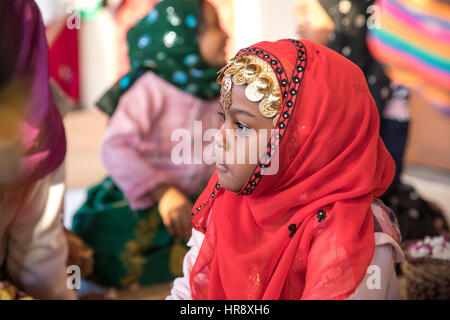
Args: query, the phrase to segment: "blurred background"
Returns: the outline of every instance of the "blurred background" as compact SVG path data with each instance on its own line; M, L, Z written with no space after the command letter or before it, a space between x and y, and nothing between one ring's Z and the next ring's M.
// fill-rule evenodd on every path
M36 0L41 9L47 29L50 46L51 75L74 101L76 106L64 119L69 143L67 159L67 185L69 189L84 189L107 174L100 161L98 151L108 119L95 108L95 103L106 90L128 71L129 67L126 42L126 32L135 23L150 11L156 0L98 1L94 0L78 2L78 7L69 1L57 0ZM405 166L403 179L414 186L426 198L439 204L450 218L450 118L435 108L419 92L412 90L410 101L410 125L404 158ZM267 0L209 0L218 10L222 26L229 36L226 51L228 58L235 54L239 49L256 42L264 40L276 40L282 38L302 38L298 31L299 21L302 17L299 11L300 0L285 0L278 2ZM75 28L69 30L67 23ZM76 206L71 200L68 204Z
M67 228L71 227L72 215L85 200L87 188L106 176L107 172L100 161L99 152L109 118L95 107L96 101L122 76L129 70L130 65L127 52L126 35L127 30L150 12L156 0L69 1L61 0L36 0L41 10L46 27L50 53L50 71L52 80L59 85L61 98L68 111L64 119L68 145L66 160L66 187L64 222ZM334 20L334 31L327 30L329 19L333 20L333 12L339 14L343 26L362 22L358 20L349 20L353 1L333 1L337 4L330 7L329 17L320 22L320 13L314 10L326 10L324 6L318 9L319 1L283 0L209 0L217 9L222 27L229 37L226 49L227 58L231 57L241 48L262 40L277 40L281 38L324 38L324 42L334 40L339 31ZM450 219L450 116L446 105L437 107L433 99L421 89L425 85L416 85L404 80L409 89L408 116L409 126L403 160L403 169L400 178L403 183L413 187L419 196L440 210L449 223ZM390 1L412 11L418 20L433 26L430 16L449 21L448 1L429 1L448 6L439 14L432 5L429 13L423 1ZM122 291L122 297L133 298L160 298L166 295L167 286L161 285L144 292ZM372 33L375 45L381 43L388 47L390 38L384 37L390 30L382 34ZM441 37L443 43L439 47L447 50L444 62L449 63L450 38ZM409 24L411 30L427 31L425 26ZM305 21L317 27L318 34L310 33ZM374 7L376 23L383 20L377 16L379 7ZM362 25L369 21L370 12L366 12ZM377 53L380 47L375 47L371 52L377 58ZM362 45L369 39L369 35L359 40ZM422 9L415 13L414 5ZM398 82L407 77L397 76ZM388 65L393 61L380 61ZM389 75L398 76L393 70ZM388 20L385 26L390 27Z
M48 11L47 27L51 51L50 59L62 60L52 74L64 87L65 80L76 81L65 91L75 99L76 107L64 119L68 140L68 151L66 162L67 188L65 207L65 224L69 229L73 214L85 200L87 188L108 174L100 161L99 150L108 120L106 116L95 108L95 103L103 93L129 70L126 40L126 31L149 12L157 0L96 1L90 0L89 8L83 10L77 28L70 30L66 27L67 19L74 19L73 14L80 14L76 10L71 12L70 3L56 10L56 0L37 0L45 17ZM409 125L403 158L403 168L400 179L404 183L414 188L421 198L437 208L450 222L450 116L435 106L419 87L410 86L408 107ZM240 49L258 41L286 38L311 38L317 42L325 37L324 44L331 39L327 23L328 17L321 21L321 15L315 11L320 5L319 1L285 0L280 1L264 0L209 0L217 10L222 28L226 31L229 37L226 48L227 59L231 57ZM123 297L142 298L162 298L169 287L162 285L134 291L120 291ZM343 20L334 23L346 25L346 16L351 15L351 5L354 1L330 1L336 5L330 8ZM428 21L430 15L423 6L418 12L425 14L421 21ZM318 29L311 33L304 29L305 21ZM375 10L365 14L379 19L380 12ZM415 24L411 27L427 32L426 26ZM450 42L443 37L448 57ZM442 12L448 23L450 15L448 9ZM409 208L410 219L415 216L414 208ZM418 1L409 1L410 6L417 5ZM411 37L411 33L405 32L404 37ZM74 59L64 64L68 57ZM68 65L77 69L69 71ZM408 5L408 1L400 1L404 5ZM79 2L79 9L85 4ZM365 38L358 38L363 43Z

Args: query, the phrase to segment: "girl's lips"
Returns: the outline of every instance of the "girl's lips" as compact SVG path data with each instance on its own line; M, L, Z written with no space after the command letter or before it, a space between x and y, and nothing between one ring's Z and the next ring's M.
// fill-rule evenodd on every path
M216 164L216 166L217 170L223 172L227 172L229 171L228 167L227 167L223 164Z

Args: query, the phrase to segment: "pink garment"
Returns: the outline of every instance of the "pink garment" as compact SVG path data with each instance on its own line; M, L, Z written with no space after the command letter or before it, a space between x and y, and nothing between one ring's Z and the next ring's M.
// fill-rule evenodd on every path
M206 138L205 142L202 138L205 130L213 128L217 129L219 124L217 114L218 100L210 101L203 100L182 91L150 71L140 77L121 98L117 108L111 119L101 151L101 158L111 177L129 200L131 208L136 209L147 208L155 203L148 193L160 184L170 184L189 196L201 191L216 168L210 154L213 135ZM191 159L188 163L176 164L172 161L171 156L173 148L182 143L177 133L186 136L187 145L191 146ZM195 149L203 150L204 160L208 161L209 165L205 163L198 152L194 158ZM201 121L201 127L194 128L194 121ZM175 130L174 141L170 140ZM194 145L194 136L197 143ZM180 153L174 152L175 156Z

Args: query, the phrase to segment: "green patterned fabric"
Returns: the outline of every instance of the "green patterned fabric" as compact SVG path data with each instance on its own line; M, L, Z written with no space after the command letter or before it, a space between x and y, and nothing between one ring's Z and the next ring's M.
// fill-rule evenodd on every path
M162 222L157 206L144 210L135 211L130 208L123 194L109 177L99 184L89 189L87 200L74 216L72 231L83 239L94 251L94 272L95 280L104 285L118 287L127 287L133 284L147 285L171 281L175 278L182 275L182 262L187 249L184 241L176 240L170 236ZM196 196L190 199L195 202Z
M76 4L79 11L81 18L88 20L93 20L96 16L97 14L103 6L103 0L92 0L88 1L84 1Z
M214 99L220 95L220 87L216 82L218 69L207 66L200 54L197 41L198 28L200 21L200 9L198 0L163 0L156 4L152 11L128 31L127 38L131 70L122 78L97 102L98 107L109 115L113 114L121 96L143 73L150 70L156 73L160 77L186 92L205 100Z

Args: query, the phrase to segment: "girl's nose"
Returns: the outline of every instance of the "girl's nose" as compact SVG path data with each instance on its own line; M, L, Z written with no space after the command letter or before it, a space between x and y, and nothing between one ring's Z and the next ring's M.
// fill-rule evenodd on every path
M227 149L226 133L225 135L223 131L226 129L223 126L222 129L217 132L214 137L214 142L216 147L219 148L223 149L225 152Z

